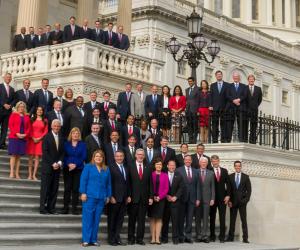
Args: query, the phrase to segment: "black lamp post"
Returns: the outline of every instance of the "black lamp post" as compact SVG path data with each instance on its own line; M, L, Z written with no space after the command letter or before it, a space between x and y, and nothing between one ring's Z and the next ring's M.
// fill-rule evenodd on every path
M192 70L192 76L196 79L196 70L201 61L203 60L207 63L212 63L217 55L220 51L220 47L218 41L214 39L208 44L206 39L201 32L202 23L203 19L203 10L201 7L199 10L199 14L195 12L195 8L191 15L187 17L188 37L192 38L192 42L187 43L187 48L183 50L183 54L179 59L176 56L181 47L180 43L177 41L176 37L172 37L167 45L167 48L172 55L176 62L180 62L185 58L188 62L188 63ZM210 60L203 51L206 46L209 55L211 56Z

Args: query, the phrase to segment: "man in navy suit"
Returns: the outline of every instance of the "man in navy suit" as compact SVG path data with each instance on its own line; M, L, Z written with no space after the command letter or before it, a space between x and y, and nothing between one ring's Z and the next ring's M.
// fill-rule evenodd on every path
M51 40L51 44L53 45L63 43L63 31L61 29L61 25L59 23L55 23L54 27L56 28L50 33Z
M39 27L41 28L38 28L38 32L34 39L33 44L34 42L34 46L35 48L40 47L46 45L46 41L45 39L44 32L43 28Z
M108 26L108 30L104 32L104 44L115 47L115 48L119 48L119 42L118 35L114 32L112 31L113 25L113 23L109 23Z
M160 141L161 147L159 149L160 157L162 158L163 162L163 171L167 172L167 166L169 161L172 160L176 161L176 155L175 150L169 147L168 146L169 142L169 138L166 136L162 136Z
M160 157L160 152L158 150L154 149L154 139L151 135L147 140L146 142L147 144L145 150L144 148L145 156L145 160L147 165L151 167L153 166L153 164L154 160L158 157Z
M34 27L29 27L29 34L26 35L27 48L29 49L34 48L34 40L36 36L34 29Z
M111 132L110 137L110 141L105 143L104 146L105 157L107 166L111 166L114 164L115 164L114 156L117 150L118 151L123 151L124 153L124 150L120 143L119 144L119 139L120 137L118 131L115 131L115 130Z
M118 33L117 33L119 41L119 49L127 51L130 46L130 42L128 36L125 34L123 34L123 29L124 29L122 25L121 25L119 26L118 27Z
M50 25L46 25L45 28L45 33L43 35L44 41L44 45L50 45L52 44L51 37L51 27Z
M119 135L121 131L121 126L120 122L116 120L116 111L114 108L110 108L108 114L108 119L103 122L103 126L104 130L103 133L103 137L104 143L108 143L110 140L110 136L112 131L118 131Z
M132 92L132 84L130 83L126 83L125 87L125 91L119 93L117 101L117 111L118 117L123 125L124 125L127 118L130 113L130 103Z
M23 89L18 90L15 94L15 99L14 104L15 104L20 101L22 101L26 104L27 112L31 113L31 109L33 108L33 93L29 90L30 86L30 80L28 79L24 79L23 82Z
M210 109L212 112L212 139L213 143L217 143L218 142L219 132L219 125L221 128L221 142L225 142L225 119L224 115L226 103L226 92L229 85L229 83L223 81L223 75L222 71L219 70L215 72L216 82L212 83L210 87L211 96L210 103Z
M247 88L245 84L240 83L240 74L237 72L233 72L233 83L228 86L226 93L226 97L227 101L225 111L226 109L226 142L231 142L233 129L234 125L235 119L237 120L238 130L238 137L240 142L246 142L247 134L247 113L246 115L247 109Z
M84 39L83 38L92 40L92 31L88 26L88 19L84 19L83 21L83 25L80 29L80 39Z
M154 118L150 122L150 126L149 130L154 140L154 148L157 149L160 147L160 142L161 138L163 135L161 131L159 130L158 125L158 120Z
M160 95L158 93L158 87L155 85L154 84L151 88L152 95L147 95L145 101L145 111L146 115L150 120L154 118L158 118L159 111L162 107L162 99Z
M56 92L56 98L55 96L54 100L59 100L61 103L61 112L64 113L64 112L68 106L68 102L63 98L64 92L64 90L62 86L58 86Z
M101 119L103 120L107 120L108 118L108 113L109 109L113 109L117 110L116 105L116 104L110 101L110 98L111 94L107 91L106 90L103 94L103 101L104 102L100 103L100 109Z
M136 144L135 146L139 148L140 146L140 129L134 125L134 123L135 121L133 116L131 115L129 115L127 119L127 124L122 127L121 132L122 143L123 147L126 147L128 144L128 140L129 136L134 135L136 139Z
M95 108L99 109L100 112L100 104L97 100L97 93L96 91L92 91L91 93L90 91L90 101L85 103L84 104L83 108L86 113L89 119L90 118L92 117L92 113Z
M26 28L25 27L21 27L21 33L16 35L15 36L13 40L12 49L14 51L22 51L28 48L27 43L26 34L25 36L26 32Z
M42 87L41 89L37 89L34 93L33 101L33 105L35 108L39 106L43 107L46 113L52 110L53 106L53 94L52 92L48 90L49 82L50 81L46 78L42 79Z
M69 42L75 40L80 39L80 27L75 24L76 18L73 16L71 16L69 20L70 20L70 24L65 26L64 28L63 35L63 42Z
M48 131L52 130L51 129L51 127L52 121L58 119L60 121L61 127L60 133L61 133L63 137L67 137L66 133L65 135L64 117L64 116L61 111L62 107L61 101L55 98L53 106L53 110L47 113L48 125Z
M95 22L95 27L92 31L91 33L92 39L92 40L103 44L105 41L104 32L101 28L100 26L100 22L101 21L97 20Z
M10 86L11 80L12 80L12 76L9 72L4 75L4 82L0 84L0 124L1 128L0 145L0 149L7 149L6 145L5 144L7 134L9 117L12 111L12 108L14 104L15 98L14 100L15 94L14 88Z

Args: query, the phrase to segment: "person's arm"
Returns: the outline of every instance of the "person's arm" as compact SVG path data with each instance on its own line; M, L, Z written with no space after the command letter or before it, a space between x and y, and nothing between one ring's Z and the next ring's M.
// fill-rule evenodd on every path
M81 175L80 182L79 192L82 194L86 194L87 190L88 181L90 166L88 165L85 167L84 167Z
M214 174L212 171L212 175L210 176L212 176L211 181L211 201L215 201L215 181Z
M179 198L180 199L183 193L184 188L183 177L182 179L181 174L180 176L179 173L177 178L179 179L178 187L179 186L175 195L178 201Z
M136 100L135 95L137 95L133 93L130 99L130 107L131 115L136 116L135 111L135 98Z
M12 45L12 49L13 51L17 51L17 36L14 36L14 37Z
M108 173L107 174L107 198L109 199L112 195L112 189L111 180L111 176L109 168L107 168Z
M127 51L129 49L130 45L130 41L128 36L126 34L126 39L127 37L126 42L125 50Z
M10 131L10 135L15 136L16 136L16 135L19 131L17 130L15 126L16 124L16 118L15 120L16 115L13 113L12 113L9 118L8 125L8 127Z
M258 89L258 107L259 107L262 101L262 91L260 87Z

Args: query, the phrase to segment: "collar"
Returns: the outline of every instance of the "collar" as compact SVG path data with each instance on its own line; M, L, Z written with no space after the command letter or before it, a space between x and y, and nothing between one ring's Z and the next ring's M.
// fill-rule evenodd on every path
M51 131L54 137L58 137L58 134L56 134L52 131L54 130Z

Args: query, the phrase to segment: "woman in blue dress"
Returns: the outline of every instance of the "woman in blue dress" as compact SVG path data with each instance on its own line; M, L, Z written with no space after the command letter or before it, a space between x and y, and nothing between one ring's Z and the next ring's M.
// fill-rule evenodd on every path
M94 153L90 164L86 164L83 170L80 181L80 189L82 204L82 246L85 247L89 245L99 246L99 242L97 240L98 231L102 213L104 206L109 202L111 195L111 177L109 169L105 164L105 158L103 150L98 150L94 152Z

